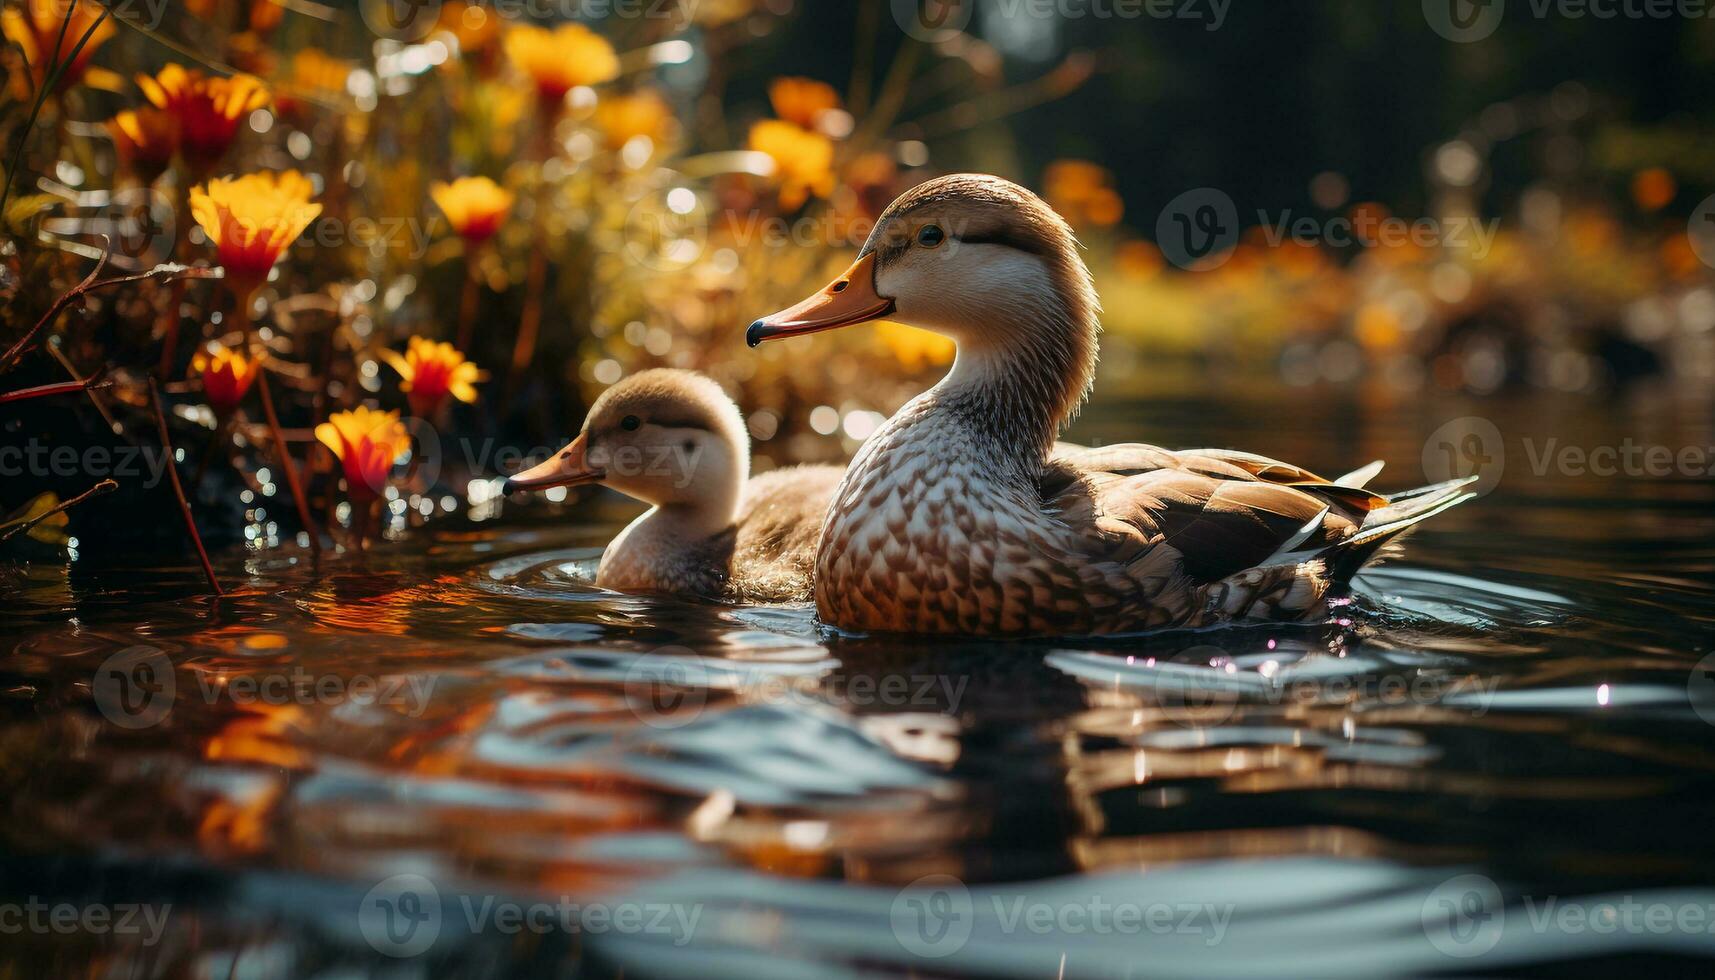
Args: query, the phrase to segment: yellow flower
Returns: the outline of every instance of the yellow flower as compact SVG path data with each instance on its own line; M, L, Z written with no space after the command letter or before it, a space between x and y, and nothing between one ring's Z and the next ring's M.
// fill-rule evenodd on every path
M826 83L804 77L782 77L774 80L769 86L769 96L777 117L808 129L815 128L819 118L825 112L839 107L840 99L834 88Z
M485 379L485 374L450 343L433 341L413 335L409 340L406 354L402 356L390 349L383 349L379 355L402 376L401 389L407 393L413 413L422 419L433 415L448 394L466 403L475 402L477 395L474 384Z
M458 51L462 56L482 61L486 60L500 34L502 23L498 14L484 10L482 4L453 0L442 5L437 24L440 29L452 34L458 45Z
M396 411L377 411L364 405L353 410L337 412L315 429L317 439L331 450L340 460L350 495L356 500L367 501L379 495L386 485L389 473L394 463L410 447L410 438Z
M83 0L72 7L70 21L66 24L67 4L74 0L24 0L18 4L8 4L0 16L0 32L18 46L26 59L35 84L38 88L45 83L51 63L59 63L69 57L84 34L102 15L102 5L95 0ZM101 21L77 55L65 68L56 88L62 91L83 77L96 50L114 34L116 30L111 16Z
M193 359L192 367L202 377L204 394L211 406L223 415L228 414L240 404L259 373L262 359L249 357L240 349L220 347L211 352L199 351Z
M488 177L462 177L450 183L436 181L430 185L430 197L447 217L455 232L472 245L489 239L498 231L514 202L514 194L502 188Z
M540 99L545 103L558 105L571 88L601 83L613 79L619 72L618 58L611 44L604 38L580 24L566 23L551 30L528 25L515 26L504 36L504 45L508 58L534 82Z
M309 179L294 170L277 173L254 173L235 178L220 178L192 188L190 195L191 212L217 249L229 284L243 298L263 283L287 246L321 213L321 205L310 202L312 187Z
M177 150L179 142L179 128L176 118L163 110L147 106L121 112L107 123L120 159L146 184L151 183L163 173Z
M636 137L645 136L658 146L668 136L675 121L672 108L657 91L646 89L630 94L616 94L604 96L598 103L593 118L596 127L601 130L610 148L617 149Z
M781 185L780 206L789 211L801 206L811 193L821 197L829 196L835 186L835 177L833 171L834 145L828 138L792 123L779 120L763 120L753 125L748 143L752 150L764 153L774 160L775 176Z
M200 174L218 161L234 140L241 120L269 103L269 94L261 80L249 75L209 78L197 70L188 70L178 64L170 64L154 77L138 75L137 83L150 103L173 114L178 119L182 134L181 149L187 164Z

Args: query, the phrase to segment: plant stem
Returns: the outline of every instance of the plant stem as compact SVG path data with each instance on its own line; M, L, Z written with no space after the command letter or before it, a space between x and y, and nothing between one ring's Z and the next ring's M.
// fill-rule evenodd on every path
M310 514L307 499L301 485L296 466L290 453L276 413L267 374L267 368L263 367L257 374L257 381L266 420L277 459L286 478L301 524L308 535L312 554L319 557L321 553L321 544L318 526ZM241 333L248 334L250 326L250 296L240 294L235 296L234 321Z
M479 256L474 246L467 246L466 259L466 274L461 298L457 338L457 349L468 357L470 353L479 298Z
M149 381L149 389L160 440L165 453L167 472L186 527L195 547L211 590L217 597L225 594L218 582L199 533L196 527L190 505L185 495L178 476L174 454L162 406L157 383L152 377Z

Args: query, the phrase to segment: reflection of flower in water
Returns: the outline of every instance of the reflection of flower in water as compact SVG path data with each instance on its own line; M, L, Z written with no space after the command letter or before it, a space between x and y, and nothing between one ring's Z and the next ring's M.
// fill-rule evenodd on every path
M774 162L776 179L780 186L780 206L787 211L795 210L811 196L826 197L834 190L835 178L833 171L834 145L827 137L782 120L762 120L752 126L749 141L750 149L767 154Z
M45 83L50 64L64 61L102 14L102 6L94 0L82 0L72 9L69 25L66 21L67 5L74 0L23 0L22 4L9 4L0 16L0 31L17 46L28 62L29 69L37 89ZM61 75L56 89L62 90L80 81L88 69L90 60L100 46L113 36L116 30L111 16L102 21Z
M301 174L295 170L278 173L255 173L236 178L215 179L190 190L191 212L218 250L220 262L233 289L243 298L266 280L269 272L289 244L321 213L321 204L309 203L313 185Z
M407 393L414 414L421 418L430 418L449 394L463 402L474 403L477 398L475 383L483 379L483 372L450 343L432 341L419 336L409 338L407 353L403 356L384 348L379 355L401 375L401 390Z
M433 201L447 217L455 232L471 244L483 242L498 232L515 200L513 193L502 188L488 177L462 177L450 183L436 181L430 185L429 192Z
M392 465L410 446L409 436L396 411L378 411L364 405L355 409L334 413L315 429L317 439L335 453L342 465L349 492L354 499L366 501L375 498L386 485Z
M235 138L241 120L269 103L269 93L259 78L250 75L240 74L225 78L208 78L199 70L188 70L177 64L170 64L155 76L139 75L136 82L150 103L173 114L178 119L182 135L182 150L186 163L199 172L206 170L223 156Z
M212 351L198 351L193 360L192 367L202 378L205 397L213 408L222 415L230 413L241 403L261 369L261 358L250 358L239 348L217 347Z
M535 84L539 98L544 102L557 106L572 88L605 82L617 76L619 69L618 59L610 42L581 24L567 23L550 30L528 25L514 26L504 36L504 46L509 59Z

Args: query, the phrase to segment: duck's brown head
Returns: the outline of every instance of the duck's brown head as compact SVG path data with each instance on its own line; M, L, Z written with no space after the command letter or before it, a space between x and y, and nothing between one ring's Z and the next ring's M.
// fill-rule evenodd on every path
M621 380L597 397L577 438L547 460L506 480L506 492L599 483L639 500L656 505L689 505L727 511L727 521L749 471L748 437L738 408L717 383L698 373L672 369L650 369Z
M1072 230L1039 196L1014 183L991 175L957 174L930 180L908 191L886 209L855 262L843 275L798 305L751 323L746 337L749 345L885 318L944 334L959 343L961 357L978 353L1014 363L1037 362L1064 375L1079 398L1092 370L1096 353L1097 299Z

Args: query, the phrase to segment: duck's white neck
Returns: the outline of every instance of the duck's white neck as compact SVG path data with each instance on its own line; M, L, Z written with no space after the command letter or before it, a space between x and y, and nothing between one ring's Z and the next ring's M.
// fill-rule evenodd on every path
M1039 464L1083 400L1093 377L1097 346L1094 312L1088 303L1068 302L1056 294L1056 300L1035 311L1005 310L986 316L984 328L963 333L953 367L921 400L953 422L994 437L994 444L1000 452Z

